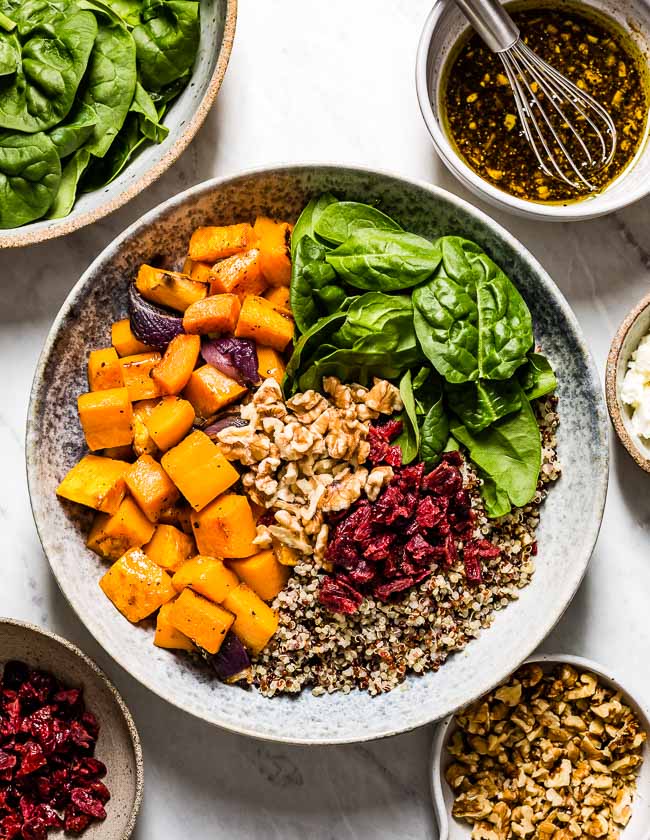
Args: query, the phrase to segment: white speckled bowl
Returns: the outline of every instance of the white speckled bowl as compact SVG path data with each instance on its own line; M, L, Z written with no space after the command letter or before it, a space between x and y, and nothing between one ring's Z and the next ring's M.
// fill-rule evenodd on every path
M95 755L107 765L107 775L104 780L112 795L106 806L107 820L92 823L83 834L84 840L127 840L131 837L142 800L144 783L142 751L138 734L130 713L118 691L99 667L79 649L68 641L39 627L11 619L0 618L0 664L15 659L25 662L31 667L48 671L68 686L82 688L86 708L95 714L101 724Z
M36 371L28 420L26 453L32 506L42 543L59 584L76 612L107 651L128 671L161 696L198 717L232 730L269 739L303 743L335 743L365 740L398 733L443 717L491 688L524 660L554 626L573 596L583 576L599 530L607 486L608 457L606 412L598 378L576 319L559 290L535 259L505 230L481 212L446 191L392 175L337 166L307 165L266 170L205 182L159 206L126 231L102 253L74 287L54 323ZM151 629L132 627L100 592L96 583L105 565L83 545L90 517L76 506L61 503L55 496L56 485L84 450L76 412L76 396L85 390L87 350L110 344L109 323L126 313L126 289L139 264L158 254L181 258L193 228L204 223L233 223L263 213L293 220L310 197L327 189L347 198L376 202L410 231L432 237L445 233L461 234L480 243L519 286L533 312L536 336L558 372L561 422L558 445L565 475L550 492L539 531L538 571L519 599L497 615L493 627L436 673L410 678L398 689L375 699L360 692L315 697L306 691L300 697L265 699L257 693L220 685L209 673L185 659L153 647Z
M439 831L439 840L470 840L471 828L467 823L456 820L450 815L455 796L443 776L450 762L447 752L447 746L456 729L455 718L451 716L438 725L434 735L431 759L431 790ZM528 662L539 662L544 671L550 670L558 663L565 663L596 674L603 684L621 692L625 699L636 714L642 727L650 734L650 712L646 701L628 689L629 681L621 682L611 669L581 657L561 654L542 654L529 657ZM622 840L646 840L650 835L650 744L647 740L642 751L644 760L638 779L631 820L621 835Z
M237 14L237 0L201 0L201 39L191 81L165 116L164 123L170 129L167 138L160 144L148 145L112 183L103 188L80 196L68 216L55 220L41 220L18 228L0 231L0 248L21 247L65 235L94 222L118 209L159 178L183 153L203 123L220 89L228 64L234 38Z

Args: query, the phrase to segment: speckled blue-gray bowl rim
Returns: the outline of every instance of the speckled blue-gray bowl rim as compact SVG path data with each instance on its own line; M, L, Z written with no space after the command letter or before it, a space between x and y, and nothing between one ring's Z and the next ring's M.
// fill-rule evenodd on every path
M22 632L26 638L33 634L61 646L79 660L80 671L86 674L88 678L100 686L111 695L115 709L122 717L128 732L133 754L127 761L134 773L135 785L135 794L127 822L119 840L128 840L133 833L143 798L144 784L144 766L141 742L134 720L125 702L116 687L95 662L73 643L53 632L28 622L2 616L0 620L0 634L4 626L9 626ZM94 834L102 830L102 826L109 825L109 817L105 823L93 823L93 831L86 832ZM47 667L55 676L59 676L56 661L47 662ZM35 667L27 652L24 658L28 665ZM107 721L99 720L100 726ZM118 840L116 835L111 836Z
M531 654L551 631L571 602L583 579L600 530L607 492L609 455L607 413L598 374L589 349L573 311L556 285L533 255L501 225L468 202L441 188L391 172L360 167L317 163L281 164L252 169L202 182L163 202L129 227L104 249L73 287L56 317L46 340L35 372L27 418L26 457L30 502L41 544L62 592L86 627L120 666L161 698L207 722L237 733L266 740L297 744L337 744L361 742L396 735L444 718L486 693L503 680ZM381 714L376 715L380 722L374 725L367 719L355 723L354 731L336 732L337 719L330 722L334 731L322 729L313 737L306 723L298 730L278 731L260 726L244 710L237 722L220 717L217 699L214 714L208 714L183 702L171 692L164 691L140 668L126 662L126 656L109 635L102 634L89 605L74 602L66 592L64 571L50 553L51 536L46 523L39 521L39 489L35 473L39 443L38 412L47 390L44 374L59 331L72 311L82 302L86 286L104 262L112 258L150 225L188 203L221 189L234 188L253 179L303 177L313 176L320 180L330 178L374 179L385 189L393 185L412 192L423 191L484 227L490 234L527 267L541 286L545 302L551 306L570 335L574 350L573 362L582 368L584 392L591 402L592 464L580 466L592 471L581 484L591 501L580 548L564 591L551 610L534 623L517 653L511 660L496 664L488 678L474 680L460 699L456 699L442 711L433 712L417 702L398 712L395 720L384 721ZM422 676L410 676L403 685L370 701L378 706L400 696L417 681L432 679L443 673L448 664L439 671ZM361 696L359 692L313 697L307 689L300 697L308 696L312 706L337 697L349 704ZM532 582L512 604L497 617L497 621L519 604L541 575L539 566ZM561 428L573 410L571 400L565 399L561 406ZM478 645L496 631L491 627L469 646ZM299 704L295 699L271 698L267 703ZM552 488L549 499L556 493L555 512L560 501L559 488ZM452 656L448 662L467 656L466 648ZM567 386L567 396L572 393L560 374L560 391ZM288 717L296 711L285 707ZM573 537L570 533L567 548L571 546Z

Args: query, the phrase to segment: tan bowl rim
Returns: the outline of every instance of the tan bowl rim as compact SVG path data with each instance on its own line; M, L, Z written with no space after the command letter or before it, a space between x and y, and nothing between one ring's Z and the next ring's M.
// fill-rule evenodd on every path
M144 787L144 768L142 747L138 731L130 711L118 690L108 677L91 658L86 655L80 648L62 636L31 623L3 616L0 619L0 626L13 626L47 638L54 641L77 656L96 677L100 680L113 696L119 707L128 729L134 756L136 774L135 779L135 797L127 825L122 836L122 840L129 840L134 830L138 814L142 803Z
M220 45L218 61L203 98L181 136L169 147L161 158L138 179L110 200L75 217L68 216L61 220L54 220L50 226L37 231L32 230L30 224L0 233L0 248L23 247L67 235L99 220L112 213L127 203L153 183L176 162L192 141L205 120L218 94L228 66L234 40L236 25L238 0L226 0L226 8L223 40Z
M622 347L629 331L639 317L650 305L650 294L646 294L639 302L627 315L620 325L611 343L606 365L605 384L606 401L611 420L617 435L627 451L640 468L650 473L650 460L641 453L628 432L623 421L621 407L617 393L617 369Z

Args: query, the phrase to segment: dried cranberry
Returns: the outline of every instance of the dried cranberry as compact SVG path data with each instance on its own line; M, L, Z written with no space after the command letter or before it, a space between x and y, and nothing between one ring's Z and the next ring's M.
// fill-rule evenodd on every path
M110 800L111 795L107 787L100 781L96 780L87 785L86 784L86 789L93 793L96 797L98 799L104 804Z
M421 485L425 467L424 463L421 462L415 465L403 468L396 476L396 483L404 490L410 490L419 492Z
M371 562L378 562L389 558L391 547L397 538L396 532L388 532L371 537L363 547L363 556Z
M445 511L444 507L434 501L431 496L426 496L418 504L415 516L416 521L420 530L425 531L433 528L437 526L445 515Z
M79 787L73 789L70 796L72 804L81 812L97 819L105 819L106 812L100 800L87 789Z
M463 552L463 560L465 569L465 573L467 581L472 584L479 584L483 581L479 555L478 546L475 542L465 546Z
M414 583L414 578L411 576L408 577L395 579L387 583L377 586L372 590L375 597L382 601L385 601L389 599L391 595L405 590L412 587Z
M435 557L435 548L419 534L417 534L409 540L405 547L405 551L416 561L430 560Z
M64 828L66 832L82 833L92 821L92 816L80 812L71 804L66 807L64 817Z
M319 602L324 606L334 612L340 612L346 614L352 614L356 612L363 600L363 596L351 586L339 578L327 577L323 579L319 592Z
M22 820L15 812L7 815L0 820L0 836L5 840L12 840L20 836L22 825Z
M47 760L40 745L37 742L29 740L23 745L22 756L19 769L16 774L16 778L29 775L47 764Z
M459 469L450 464L443 462L436 467L431 473L424 477L423 482L424 489L441 496L452 496L457 492L462 489L462 476Z
M83 757L73 762L70 769L71 775L74 780L94 779L103 778L106 774L106 767L103 762L91 757Z
M386 464L394 467L398 467L402 465L402 451L400 447L396 445L396 446L389 446L383 460Z
M376 576L376 569L363 559L361 559L356 567L348 570L348 577L356 584L361 585L370 582Z

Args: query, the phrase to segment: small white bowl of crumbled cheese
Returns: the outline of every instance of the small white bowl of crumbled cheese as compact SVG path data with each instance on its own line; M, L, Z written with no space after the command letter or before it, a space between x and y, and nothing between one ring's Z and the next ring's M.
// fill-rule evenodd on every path
M622 443L639 466L650 473L650 294L631 311L619 328L612 342L607 364L606 379L606 393L609 412L615 429Z

